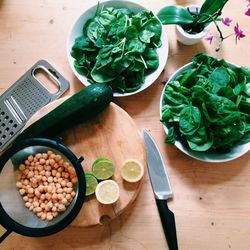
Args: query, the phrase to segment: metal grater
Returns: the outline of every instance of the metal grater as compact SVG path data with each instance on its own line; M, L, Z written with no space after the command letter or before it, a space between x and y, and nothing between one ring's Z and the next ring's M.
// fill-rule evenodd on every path
M32 67L18 80L5 92L0 96L0 151L4 150L18 135L27 122L33 114L50 102L56 99L62 95L69 87L69 82L59 73L45 60L40 60ZM36 78L34 73L37 69L41 69L45 71L58 85L58 90L55 94L50 93L44 85Z

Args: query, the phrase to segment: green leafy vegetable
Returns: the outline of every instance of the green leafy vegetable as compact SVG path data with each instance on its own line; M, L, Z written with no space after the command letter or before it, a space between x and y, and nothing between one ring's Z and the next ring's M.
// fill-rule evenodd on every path
M222 152L227 151L240 140L249 141L250 137L250 69L243 67L233 67L224 60L220 60L209 56L201 52L193 58L191 68L183 71L174 79L167 84L164 92L161 122L165 123L169 129L165 142L173 145L176 139L181 140L193 150L197 151L218 150Z
M141 87L145 80L145 76L158 68L159 64L159 58L156 49L161 46L161 37L162 27L160 21L156 18L152 12L143 10L136 14L132 13L129 9L122 8L118 9L111 7L107 8L98 6L95 16L87 21L83 27L83 32L81 36L76 39L71 51L71 56L75 59L74 64L75 69L81 74L85 75L88 79L90 83L108 83L115 91L123 93L135 91Z

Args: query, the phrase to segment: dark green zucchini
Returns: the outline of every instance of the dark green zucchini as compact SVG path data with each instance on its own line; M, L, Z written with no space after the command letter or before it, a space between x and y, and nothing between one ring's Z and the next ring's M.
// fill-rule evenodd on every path
M101 83L98 83L87 86L69 98L60 105L37 121L32 124L19 135L16 140L18 140L35 137L54 137L59 133L81 122L86 121L96 116L101 112L108 106L111 101L113 96L113 92L110 86Z

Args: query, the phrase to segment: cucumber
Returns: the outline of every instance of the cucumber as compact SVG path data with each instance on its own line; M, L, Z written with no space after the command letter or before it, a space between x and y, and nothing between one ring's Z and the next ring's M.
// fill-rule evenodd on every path
M26 129L17 137L16 141L23 139L35 137L53 137L59 133L66 130L71 127L81 122L86 121L96 116L101 112L108 106L111 101L113 96L113 92L111 87L105 84L101 83L95 83L97 84L92 84L84 88L69 98L60 105L37 121L32 124Z

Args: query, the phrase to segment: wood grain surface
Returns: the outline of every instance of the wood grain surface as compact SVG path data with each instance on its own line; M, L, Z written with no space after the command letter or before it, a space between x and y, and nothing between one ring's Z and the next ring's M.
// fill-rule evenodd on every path
M83 156L84 160L82 164L85 173L91 173L91 167L93 162L100 157L105 157L111 159L115 166L115 172L112 178L118 183L120 190L120 198L115 204L109 205L101 205L96 199L94 194L86 198L83 207L78 215L71 225L82 227L94 226L106 223L115 218L130 207L140 191L143 181L143 179L135 183L129 183L123 180L120 173L123 162L128 159L135 159L141 162L144 166L146 171L146 155L144 143L141 134L132 118L122 109L112 102L108 108L94 119L90 121L82 123L69 129L60 135L63 139L62 143L71 149L74 154L78 157ZM49 104L36 113L29 122L26 127L62 103L67 98L62 98Z
M149 130L156 141L164 158L174 193L174 197L168 204L170 208L175 214L178 241L180 250L224 250L228 249L243 250L248 250L250 245L250 157L249 153L235 160L225 163L216 164L201 162L188 157L173 146L164 144L165 133L159 120L159 100L164 85L163 81L169 78L172 73L191 60L192 56L200 52L205 52L213 56L225 59L237 65L244 65L250 67L250 52L249 48L250 40L250 17L243 14L247 9L247 1L235 1L231 0L223 11L223 17L228 16L233 19L232 26L237 22L247 35L235 44L234 35L224 41L219 52L214 51L217 46L215 41L211 45L205 40L193 46L185 46L177 42L173 26L165 26L169 42L169 55L165 70L153 85L144 91L136 95L123 98L115 98L114 102L127 112L134 120L139 130L143 128ZM67 35L72 24L82 11L97 1L42 0L30 1L0 0L0 95L37 61L42 58L47 60L70 81L70 90L64 95L70 95L84 87L74 76L67 61L66 50ZM70 226L57 234L42 238L29 238L13 233L4 241L0 248L4 250L13 249L103 249L141 250L146 249L159 250L168 249L159 217L148 175L146 175L141 191L132 206L110 223L100 226L84 228ZM182 5L203 3L201 0L138 0L137 2L157 13L164 6L174 4ZM233 27L223 27L225 35L233 33ZM214 26L210 32L215 32ZM5 232L2 227L0 233Z

